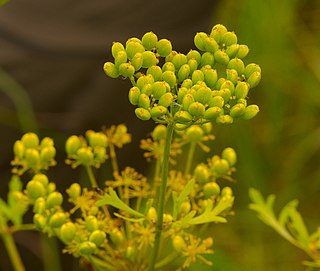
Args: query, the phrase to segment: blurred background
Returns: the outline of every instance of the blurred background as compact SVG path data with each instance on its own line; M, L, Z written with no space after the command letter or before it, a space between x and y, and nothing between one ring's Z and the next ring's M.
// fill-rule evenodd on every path
M120 166L132 165L143 172L147 165L135 156L143 154L138 148L140 138L147 136L154 125L150 122L142 122L134 116L133 109L127 100L129 82L107 78L103 73L102 66L104 62L111 59L110 48L113 41L125 42L127 38L134 36L141 37L146 31L154 31L159 37L171 39L175 50L186 53L193 46L193 36L198 31L209 32L214 24L221 23L237 33L239 42L248 45L251 50L245 63L256 62L262 67L262 82L251 92L250 103L258 104L261 110L257 117L250 121L237 121L233 126L215 127L216 140L212 144L213 151L219 153L227 146L232 146L238 153L239 160L235 176L238 181L234 188L236 199L234 217L229 217L229 224L213 226L211 230L215 240L214 267L195 266L194 270L232 271L305 270L301 263L307 257L258 220L254 212L248 209L248 188L256 187L265 195L272 193L277 195L276 203L279 208L292 199L298 198L300 202L298 210L302 212L311 233L320 225L319 209L320 179L320 0L251 0L145 1L52 1L28 0L24 1L11 1L0 9L0 194L4 198L10 176L13 143L26 131L37 131L41 137L50 136L55 138L59 159L63 162L64 140L72 134L81 134L88 129L98 130L105 125L126 123L133 136L133 143L126 147L120 155ZM43 245L36 234L16 234L18 246L23 253L23 258L35 270L65 270L66 264L70 270L79 270L76 259L73 264L67 255L53 255L39 248ZM61 162L56 169L49 171L49 176L63 189L82 176L73 176ZM0 271L12 270L0 242ZM41 262L42 253L47 253L50 264Z

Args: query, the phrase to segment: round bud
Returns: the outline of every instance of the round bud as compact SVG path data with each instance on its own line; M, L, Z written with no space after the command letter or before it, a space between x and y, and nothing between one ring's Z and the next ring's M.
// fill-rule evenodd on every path
M185 242L183 238L179 235L175 235L172 239L172 244L174 248L177 252L181 252L187 247Z
M157 100L161 98L161 96L163 96L167 91L167 86L165 82L163 81L158 81L152 84L152 93L155 99L157 99Z
M203 86L205 87L201 87L197 90L196 91L193 96L194 96L195 101L202 103L204 105L208 103L212 96L212 92L210 88Z
M233 192L231 188L227 186L223 188L221 192L221 197L232 196L233 196Z
M192 121L193 117L186 111L181 111L177 112L174 116L174 120L181 123L187 123Z
M149 111L143 108L136 108L135 111L136 116L140 119L143 120L149 120L151 117L151 115Z
M213 88L214 88L214 87L216 83L218 78L217 71L214 69L207 69L203 72L204 74L204 80L208 87Z
M116 57L115 58L115 63L114 63L116 68L118 68L122 63L126 63L127 61L128 60L126 51L119 51Z
M194 43L197 48L202 51L205 51L206 50L205 45L205 39L209 36L205 33L203 32L199 32L195 35L194 39Z
M162 74L162 70L159 66L155 65L153 66L152 66L148 68L146 73L147 75L149 74L153 76L154 80L155 81L159 81L161 78Z
M99 146L95 146L93 152L94 150L94 155L97 160L102 163L106 160L107 156L106 151L106 147Z
M256 71L252 73L248 79L247 82L250 86L250 88L252 88L256 87L259 83L261 79L261 73L257 71Z
M135 71L135 69L133 65L129 63L122 63L119 67L119 74L123 76L124 77L130 77L134 75Z
M229 32L224 33L221 38L221 42L226 46L229 46L233 44L236 44L238 40L237 41L237 37L235 33L233 32L227 31Z
M228 69L232 69L236 70L239 75L242 75L244 72L245 68L244 64L242 60L238 58L234 58L230 60L227 66Z
M239 98L241 99L237 99L237 103L241 103L245 105L246 107L247 105L247 100L244 98Z
M162 67L162 72L169 71L175 72L176 69L175 68L174 64L171 62L166 62Z
M215 182L208 182L210 183L206 183L203 188L204 194L206 199L210 198L211 196L215 196L215 197L219 195L220 193L220 186Z
M50 227L55 228L61 227L64 223L66 219L66 215L63 213L59 211L55 213L54 213L49 220L49 223Z
M72 155L76 153L81 146L81 141L79 137L75 135L73 135L69 137L66 142L65 148L68 155Z
M142 108L147 109L150 107L150 101L149 97L145 94L140 94L138 102L138 106Z
M159 141L166 138L166 133L167 129L165 125L160 125L162 124L158 125L154 128L154 129L152 133L152 137L155 141Z
M71 241L75 237L76 231L76 226L71 222L67 222L63 224L60 229L60 236L62 240L62 241L66 243Z
M135 71L141 70L139 69L142 67L143 61L143 57L142 53L136 53L133 57L130 62L133 67L134 67Z
M189 74L192 74L197 68L198 70L199 62L196 62L198 61L194 59L190 59L187 64L188 64L190 70Z
M136 42L142 44L142 42L139 38L135 37L133 37L129 38L126 42L126 46L131 42Z
M55 146L54 145L54 143L53 139L49 138L50 137L46 137L42 139L40 143L40 148L49 147Z
M247 83L245 82L238 82L238 84L236 85L234 93L237 99L241 99L241 98L243 99L247 97L249 91L249 87Z
M56 189L56 184L52 182L50 182L47 187L47 193L49 194L55 191Z
M239 45L239 50L237 54L237 57L241 59L242 59L248 55L249 51L249 49L247 45Z
M177 80L174 72L170 71L166 71L162 73L162 80L163 80L168 83L171 88L173 88L176 83Z
M148 32L144 34L141 40L143 45L145 49L150 50L152 50L156 45L158 41L158 38L156 34L152 32Z
M177 101L180 105L182 102L183 97L187 94L189 90L185 87L180 87L178 90Z
M186 56L187 55L181 54L183 53L179 53L175 55L174 55L171 61L174 65L176 70L178 71L182 65L186 64L188 60Z
M70 198L71 199L75 199L79 197L81 193L81 187L79 183L74 183L66 190L68 191L66 191Z
M188 109L188 112L193 116L197 118L203 117L203 116L205 112L205 106L202 104L198 102L195 102L191 103Z
M188 110L189 107L195 100L193 96L194 95L192 95L188 93L183 97L182 102L182 106L184 110Z
M229 58L229 57L226 52L219 49L220 50L217 50L214 54L214 58L216 62L223 65L227 65L230 59Z
M89 232L94 232L92 231L98 230L99 226L99 223L96 217L91 215L85 218L85 223L86 227Z
M193 84L197 84L200 81L204 81L204 73L200 70L195 70L192 74L192 80Z
M150 207L146 216L148 220L152 222L153 223L155 223L157 220L157 212L155 208L154 207Z
M227 77L225 78L229 81L231 81L234 85L237 84L238 80L238 72L234 69L227 69L226 71Z
M39 144L39 140L38 136L34 133L27 133L22 136L21 141L23 144L25 148L37 148Z
M14 156L19 159L22 159L24 155L25 149L25 147L21 140L17 140L14 144L13 148Z
M230 116L234 118L238 118L242 116L244 113L246 106L244 104L240 103L236 104L230 109Z
M202 67L206 65L208 65L213 66L214 62L214 55L210 52L205 52L204 54L203 52L201 59L201 63L200 63Z
M221 37L227 32L227 28L223 25L222 24L218 24L214 26L213 27L210 33L210 37L214 38L216 41L216 42L220 43Z
M201 62L201 54L196 50L190 50L187 55L187 59L189 60L194 59L199 63Z
M53 208L51 207L59 206L61 205L63 201L63 197L61 193L59 192L54 192L50 194L49 194L46 201L46 205L48 209Z
M40 173L38 173L33 176L33 180L40 182L44 187L47 187L49 182L49 181L48 177L44 174Z
M171 53L172 49L172 46L170 41L166 39L161 39L157 42L156 47L157 52L161 57L165 57L167 56Z
M182 216L189 213L191 209L191 205L189 201L185 201L181 204L179 212Z
M222 109L220 107L214 106L209 108L205 111L204 116L204 118L211 121L216 119L222 112Z
M164 96L163 94L159 100L159 106L168 107L173 103L173 96L171 92L168 92L164 94Z
M187 129L186 134L187 137L189 141L197 143L195 142L197 142L201 141L202 137L203 137L204 133L202 129L202 128L197 125L194 125Z
M112 242L116 245L121 245L125 240L125 238L123 234L119 229L115 228L111 231L110 236L110 238Z
M142 67L144 68L148 68L152 66L157 64L159 61L156 57L155 53L154 53L151 51L146 51L142 53L143 61Z
M226 104L229 100L232 94L230 90L231 89L225 88L221 89L219 92L219 94L224 100Z
M261 74L261 70L260 66L254 63L249 63L251 64L248 64L245 68L244 74L246 78L249 78L251 74L252 75L255 72L260 72Z
M92 254L96 251L97 247L96 247L95 243L88 241L84 242L79 245L79 250L80 254L84 255L88 255Z
M136 82L136 85L141 91L145 85L148 84L152 84L154 83L154 79L152 75L148 74L150 75L146 75L140 76Z
M222 77L218 79L215 86L215 89L221 89L222 84L226 81L226 79Z
M37 198L34 204L34 205L33 209L34 213L38 213L41 214L45 212L46 208L46 203L44 198L42 197L38 197L40 198Z
M106 233L100 230L96 230L92 232L89 238L89 241L92 242L98 247L102 245L106 239Z
M134 87L130 88L128 96L129 100L132 105L137 105L139 100L140 93L140 89L137 87Z
M40 154L40 161L43 163L47 163L53 159L54 159L54 158L56 154L56 149L52 146L47 146L49 147L45 147L41 149Z
M216 123L219 124L232 124L233 122L233 118L231 116L227 115L221 115L216 118Z
M114 63L110 62L106 62L103 67L104 71L106 74L108 76L112 78L117 78L119 77L119 73L117 68L116 67Z
M226 52L230 59L236 57L240 48L240 45L238 44L232 44L232 45L227 47L226 50Z
M83 165L89 165L93 160L93 154L91 148L85 147L81 147L77 152L77 158L79 162Z
M229 89L231 94L233 94L235 89L235 87L232 81L228 80L225 80L220 87L220 90L227 89Z
M208 107L217 107L222 108L224 104L224 100L223 97L219 96L216 96L212 97L209 101L208 105L210 106Z
M178 81L181 82L188 78L188 77L190 73L190 66L187 64L185 64L181 66L178 72Z
M90 133L91 132L87 133L87 136L90 146L94 148L94 147L98 146L105 147L107 146L107 142L108 140L106 135L100 132L94 132Z
M234 166L237 160L237 156L235 150L233 148L229 147L227 148L225 148L222 152L222 153L221 157L226 160L227 160L229 164L231 167Z
M111 49L112 55L115 59L116 57L118 53L118 52L123 51L125 50L124 45L123 47L122 43L118 42L114 42L112 45Z
M163 223L168 224L168 223L172 223L173 219L172 215L168 214L163 214Z
M131 42L127 42L126 47L126 51L125 49L128 59L133 59L136 54L139 53L143 53L145 50L143 46L140 42L134 41L129 41Z
M47 222L46 216L45 218L43 215L37 213L37 215L36 213L33 217L33 222L38 229L42 229L46 226Z
M181 87L186 87L184 88L190 89L193 85L193 84L192 80L188 78L189 79L186 79L182 82Z
M141 93L146 95L149 96L152 94L152 84L149 84L149 83L145 85L144 86L141 91Z
M38 181L34 180L32 180L28 182L26 188L27 191L29 196L34 200L40 197L44 196L46 191L43 185L43 184Z
M212 53L212 54L219 49L219 46L215 39L211 37L206 37L208 38L204 39L204 46L206 51Z
M228 171L230 167L228 161L224 159L217 159L214 163L212 167L212 171L218 176L222 176L225 175Z
M243 115L241 117L242 119L247 120L251 119L257 115L259 111L259 107L256 105L249 105L249 107L248 105L244 111Z

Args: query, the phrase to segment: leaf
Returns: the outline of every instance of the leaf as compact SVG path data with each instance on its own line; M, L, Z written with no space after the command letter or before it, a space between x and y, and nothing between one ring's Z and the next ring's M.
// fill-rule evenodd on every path
M173 217L174 221L176 219L178 214L178 210L180 210L180 208L183 202L185 201L192 191L195 181L194 179L193 179L189 181L182 191L178 197L176 192L172 192L173 200Z
M310 249L308 248L309 244L309 234L304 222L303 219L300 214L296 209L296 207L294 207L290 210L289 215L291 221L290 225L292 226L293 230L291 230L291 232L303 246L307 249Z

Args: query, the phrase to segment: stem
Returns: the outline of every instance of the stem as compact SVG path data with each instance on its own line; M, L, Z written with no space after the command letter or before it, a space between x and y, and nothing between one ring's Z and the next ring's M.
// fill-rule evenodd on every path
M152 252L151 259L149 264L148 271L153 271L154 269L155 263L157 259L159 249L163 223L163 216L164 208L165 194L167 185L167 181L169 166L169 161L170 149L173 132L173 124L168 124L167 128L165 145L164 148L164 152L161 176L162 181L161 184L160 189L159 198L157 201L157 212L158 216L156 225L155 238L154 247Z
M190 146L187 159L185 170L184 174L187 175L190 173L192 163L194 154L195 152L196 147L196 143L191 141Z
M91 166L88 165L85 167L90 181L93 188L94 187L98 187L98 185L92 170Z
M22 260L18 251L12 235L10 234L3 234L2 237L5 247L9 255L9 257L13 266L15 271L24 271L26 270L23 264Z
M115 149L113 144L110 144L109 149L110 147L110 156L113 170L113 174L114 176L119 174L119 168L116 155Z

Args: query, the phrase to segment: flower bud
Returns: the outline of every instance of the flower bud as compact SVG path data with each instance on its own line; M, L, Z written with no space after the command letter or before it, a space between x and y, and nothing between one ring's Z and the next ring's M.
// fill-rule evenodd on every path
M62 241L66 243L71 241L75 237L76 231L76 226L71 222L67 222L63 224L60 229L60 236L62 240Z
M111 49L112 55L115 59L116 57L118 53L118 52L123 51L125 50L124 45L123 47L122 43L118 42L114 42L112 45Z
M231 188L227 186L223 188L221 192L221 197L232 196L233 196L233 192Z
M230 167L228 161L224 159L219 159L215 161L212 167L212 171L218 176L222 176L226 174L228 171Z
M227 66L228 69L233 69L237 71L238 75L240 75L244 73L245 68L244 64L242 60L238 58L234 58L230 60Z
M155 141L159 141L166 138L166 133L167 129L165 125L164 125L158 124L160 125L157 125L154 129L152 133L152 137Z
M146 50L145 49L141 43L136 41L131 41L126 43L126 50L127 55L130 60L134 58L134 56L138 53L142 53Z
M121 245L125 240L125 238L123 234L119 229L115 228L111 231L110 236L110 238L112 242L116 245Z
M65 147L67 154L72 155L76 153L81 146L81 141L79 137L75 135L74 135L72 136L71 136L67 139Z
M63 197L61 193L59 192L54 192L50 194L49 194L46 201L46 205L48 209L53 208L51 207L59 206L61 205L63 201Z
M205 41L204 43L205 39L209 36L205 33L203 32L199 32L195 35L194 39L194 43L197 48L202 51L203 51L207 50L205 48Z
M249 91L249 87L247 83L245 82L238 82L238 83L235 88L235 92L234 93L237 99L241 99L241 98L243 99L247 97Z
M49 220L49 223L50 227L55 228L61 227L64 223L66 219L66 215L63 213L59 211L55 213L54 213Z
M106 74L108 76L112 78L117 78L119 77L119 73L117 68L116 67L114 63L110 62L106 62L103 67L104 71Z
M46 192L44 187L43 184L35 180L32 180L28 182L26 188L27 191L29 196L34 200L45 195L45 191Z
M140 76L136 82L136 86L141 90L142 90L144 86L148 84L152 84L154 83L154 79L152 75L150 74L146 75Z
M142 108L147 109L150 107L150 98L145 94L140 94L138 102L138 106Z
M182 82L189 77L190 73L190 66L187 64L185 64L181 66L178 72L178 81L181 82Z
M86 217L85 222L86 227L89 232L94 232L92 231L98 230L99 226L99 223L96 217L91 215Z
M96 251L97 247L96 247L95 243L88 241L81 243L79 247L79 250L80 254L84 255L88 255L92 254Z
M40 154L40 161L43 163L47 163L54 159L54 158L56 154L56 149L52 146L47 146L49 147L45 147L41 149Z
M246 106L244 104L240 103L236 104L230 109L230 116L234 118L238 118L242 116L243 115L246 108Z
M164 94L164 96L163 94L159 100L158 106L159 104L159 106L168 107L173 103L173 96L171 92L168 92Z
M232 44L232 45L227 47L226 50L226 52L230 59L235 57L235 55L236 57L240 48L240 45L238 44Z
M49 194L55 191L56 189L56 184L52 182L50 182L47 187L47 193Z
M245 68L244 74L246 78L249 78L251 74L252 75L255 72L260 72L261 74L261 70L260 66L254 63L249 63L251 64L248 64Z
M214 26L213 27L210 33L210 37L214 38L218 44L219 42L220 44L221 37L227 32L227 28L223 25L222 24L218 24Z
M149 74L153 76L154 80L155 81L159 81L161 78L162 74L162 70L159 66L155 65L153 66L152 66L148 68L146 73L147 75Z
M181 54L183 53L179 53L175 55L174 55L171 62L174 64L176 70L178 71L182 65L186 64L188 60L186 56L187 55Z
M197 118L203 117L203 116L205 112L205 106L202 104L198 102L195 102L191 103L188 109L188 112L193 116Z
M143 62L142 67L144 68L148 68L152 66L157 64L159 61L156 57L155 53L154 53L151 51L146 51L142 53L143 58Z
M237 160L237 156L235 150L233 148L229 147L227 148L225 148L222 152L222 153L221 157L227 161L228 161L228 162L231 167L234 166Z
M202 81L204 81L204 73L200 70L195 70L192 74L192 80L193 84L197 84L197 82Z
M215 96L211 98L208 103L209 107L217 107L222 108L224 105L224 99L220 96Z
M38 213L40 214L44 213L44 212L46 209L46 203L44 198L42 197L38 197L40 198L37 198L34 204L34 205L33 209L34 213Z
M168 109L166 107L159 105L157 106L155 106L151 108L150 113L152 118L156 118L160 117L164 115L168 112Z
M153 223L155 223L157 220L157 212L155 208L154 207L150 207L146 216L148 220L152 222Z
M66 191L70 198L71 199L75 199L79 197L81 193L81 187L79 183L74 183L66 190L68 191Z
M185 242L183 238L179 235L175 235L172 239L172 244L174 248L177 252L181 252L187 247Z
M48 147L52 147L54 146L54 142L53 139L52 139L48 137L44 137L41 141L40 144L40 148Z
M202 129L202 128L197 125L194 125L187 129L186 134L187 137L190 142L196 142L194 143L201 141L202 138L204 133Z
M208 103L212 96L212 92L210 88L206 87L201 87L194 93L193 97L194 96L195 101L202 103L204 105Z
M248 54L249 53L249 49L247 45L239 45L239 50L237 54L237 57L241 59L245 58Z
M134 75L135 71L135 69L133 65L129 63L122 63L119 67L119 74L123 76L124 77L130 77Z
M172 49L172 46L170 41L166 39L161 39L157 42L156 47L157 52L161 57L165 57L167 56L171 53Z
M36 213L33 217L33 222L38 229L43 229L45 226L47 222L46 216L45 218L43 215L37 213L37 215Z
M87 147L81 147L77 152L77 157L79 161L82 165L89 165L93 160L93 154L91 149Z
M229 57L226 52L219 49L220 50L218 50L214 53L214 57L216 62L223 65L227 65L229 61Z
M145 85L144 86L141 91L141 93L146 95L149 96L152 94L152 84L149 83Z
M22 159L24 155L25 149L25 147L21 140L16 140L18 141L15 141L13 148L14 156L19 159Z
M249 83L250 88L252 88L256 87L259 83L261 79L261 73L257 71L253 72L247 80L248 85Z
M129 38L126 42L126 46L131 42L136 42L142 44L142 42L139 38L135 37L133 37Z
M211 107L206 110L204 114L204 118L211 121L211 120L215 120L222 112L222 109L220 107L214 106L215 107Z
M44 187L47 187L49 183L49 179L48 178L45 174L39 173L38 173L33 176L33 180L40 182Z
M228 81L231 81L234 85L237 84L238 80L238 72L234 69L227 69L226 71L227 77L226 77Z
M208 37L204 39L204 43L205 51L212 53L212 54L219 49L219 46L215 39L211 37Z
M163 81L158 81L152 84L152 93L155 99L159 100L167 91L167 87L165 82Z
M94 132L88 135L88 139L90 146L94 148L95 147L99 146L101 147L105 147L107 146L107 142L108 140L106 135L100 132Z
M96 230L92 232L89 238L89 241L95 243L97 247L101 246L104 242L106 239L106 233L100 230Z
M27 133L22 136L21 140L25 148L37 148L39 144L39 140L38 136L34 133Z
M208 87L213 88L214 88L214 87L216 83L218 78L217 71L214 69L207 69L203 72L204 74L204 80Z
M136 116L140 119L143 120L149 120L151 117L151 115L149 111L143 108L136 108L135 111Z
M232 124L233 122L233 118L231 116L227 115L221 115L216 118L216 123L219 124Z
M130 62L133 67L134 67L135 71L141 70L139 69L142 67L143 61L143 57L142 53L136 53L133 57Z
M259 107L256 105L250 105L248 106L247 106L242 116L241 117L242 119L247 120L251 119L257 115L259 111Z
M177 80L174 72L170 71L166 71L162 73L162 80L168 83L171 88L173 88L176 83L176 79Z
M193 118L192 117L187 111L181 111L177 112L174 116L174 120L181 123L186 123L191 122Z
M168 214L163 214L163 223L166 224L172 223L173 219L172 215Z
M215 196L215 197L219 195L220 191L220 189L219 185L215 182L208 182L210 183L206 183L203 188L204 194L206 199L210 198L211 196Z
M150 50L152 50L156 45L158 41L158 38L156 34L152 32L148 32L144 34L141 40L143 45L145 49Z
M201 63L200 63L202 67L206 65L208 65L212 67L214 63L214 55L210 52L205 52L204 54L203 52L201 59Z
M225 103L228 102L232 94L230 90L231 89L225 88L224 88L219 91L219 95L224 99Z
M193 103L195 101L193 96L190 94L188 93L183 97L182 102L182 106L184 110L188 110L189 107L191 103Z
M197 68L198 70L199 62L198 64L197 60L193 59L189 59L187 64L188 64L190 70L189 74L192 74Z
M186 79L182 82L181 87L183 87L187 89L190 89L193 85L193 83L191 79L189 78L187 79Z
M236 44L238 40L237 41L237 37L235 33L233 32L227 31L229 32L224 33L221 38L221 42L224 44L226 45L224 46L229 46L233 44Z
M201 62L201 53L200 55L199 51L195 50L190 50L187 55L187 59L189 60L194 59L199 63Z

